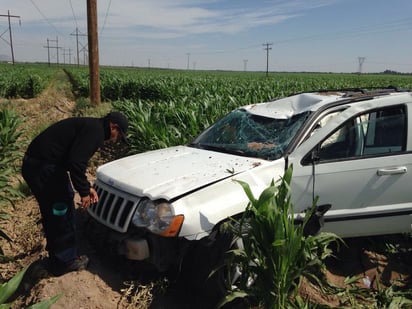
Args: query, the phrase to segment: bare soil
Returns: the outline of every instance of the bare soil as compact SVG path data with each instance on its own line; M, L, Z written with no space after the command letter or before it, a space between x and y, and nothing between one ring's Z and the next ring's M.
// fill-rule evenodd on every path
M78 233L80 253L89 255L91 262L87 270L69 273L59 277L55 277L30 269L14 301L12 308L23 308L35 303L48 299L58 294L63 295L51 308L79 309L146 308L190 308L190 304L185 303L186 296L184 291L178 290L159 274L148 272L143 276L124 267L128 262L121 259L108 258L105 254L96 250L87 236L85 227L88 219L87 213L78 210ZM327 261L326 277L329 283L343 289L350 289L343 281L349 276L359 276L356 286L370 289L371 293L379 288L378 281L386 287L400 281L401 285L411 285L412 263L412 241L410 236L395 235L386 237L346 239L347 245L336 251L336 257ZM47 256L38 207L34 198L30 196L17 202L15 206L9 208L10 219L0 221L0 228L13 240L10 244L1 239L0 244L7 258L0 263L0 275L2 281L8 280L24 267ZM69 89L64 86L64 76L58 75L55 82L38 98L27 100L18 99L12 100L13 108L26 119L22 129L32 133L42 123L47 124L73 115L75 103ZM341 295L328 295L307 282L302 285L301 294L320 304L336 307L343 305L345 301ZM92 167L89 172L89 180L93 182L94 170Z

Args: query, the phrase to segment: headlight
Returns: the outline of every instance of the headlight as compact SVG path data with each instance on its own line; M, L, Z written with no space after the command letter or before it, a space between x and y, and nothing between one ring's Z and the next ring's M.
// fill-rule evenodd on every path
M175 215L174 210L171 204L165 201L152 201L148 199L144 199L139 205L132 219L133 224L138 227L145 227L155 234L159 234L165 236L174 236L178 233L183 222L183 215Z

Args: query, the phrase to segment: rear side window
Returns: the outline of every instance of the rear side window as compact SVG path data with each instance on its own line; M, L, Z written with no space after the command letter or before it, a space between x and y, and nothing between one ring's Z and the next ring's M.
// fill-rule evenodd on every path
M354 157L362 157L388 154L400 152L406 150L406 111L404 106L398 106L379 110L375 110L350 119L343 124L320 144L318 148L318 156L321 161L342 159Z

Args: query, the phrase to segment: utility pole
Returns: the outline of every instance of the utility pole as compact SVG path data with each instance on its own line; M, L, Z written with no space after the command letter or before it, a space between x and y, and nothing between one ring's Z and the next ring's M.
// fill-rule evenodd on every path
M5 32L6 34L6 31L1 34L0 37L2 39L8 44L10 45L11 49L12 60L13 66L15 63L14 54L12 38L12 34L10 18L18 18L20 19L20 16L12 15L11 16L9 10L7 15L0 15L0 17L7 17L8 19L9 40L9 42L7 41L2 37ZM19 19L19 23L21 23L21 22Z
M273 45L273 43L266 43L261 45L265 46L267 46L263 49L266 50L266 76L268 76L268 75L269 69L268 71L269 63L269 50L273 49L269 46Z
M59 65L59 49L58 42L58 38L56 35L56 41L55 39L56 45L57 59L57 65Z
M48 66L50 66L50 49L49 40L47 37L47 46L44 47L47 48L48 54Z
M66 64L66 55L68 55L69 61L68 59L68 64L71 64L71 50L70 48L68 49L63 49L63 54L64 64Z
M79 51L83 53L83 65L87 65L86 64L89 60L89 58L87 58L87 53L88 51L86 46L83 46L81 50Z
M190 53L185 54L187 55L187 70L189 70L190 55Z
M243 60L244 66L244 71L247 71L247 64L248 60L246 59Z
M90 100L93 105L100 105L101 101L100 92L99 69L99 53L98 48L97 13L97 0L87 0L88 30L89 64L90 88Z
M75 35L76 37L76 41L77 57L77 65L78 67L80 63L79 62L79 36L86 36L86 34L80 33L79 29L77 27L74 34L73 32L71 35Z
M59 52L58 39L56 36L56 40L52 40L47 38L47 46L45 46L43 47L48 49L48 64L50 67L50 49L52 48L56 49L57 53L57 65L59 65ZM56 46L50 46L50 41L55 42L56 42Z
M358 73L361 74L362 72L362 67L364 62L366 58L367 57L358 57L359 66Z

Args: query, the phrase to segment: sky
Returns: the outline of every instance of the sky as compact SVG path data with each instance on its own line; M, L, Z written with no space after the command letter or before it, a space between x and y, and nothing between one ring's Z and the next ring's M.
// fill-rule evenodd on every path
M351 72L374 73L389 70L405 73L412 72L412 0L97 0L99 56L100 65L104 65L201 70L217 70L289 72ZM87 64L87 0L1 0L0 11L0 60L11 60L11 45L16 62L44 62L74 64ZM8 13L12 16L10 20L12 39L10 44Z

